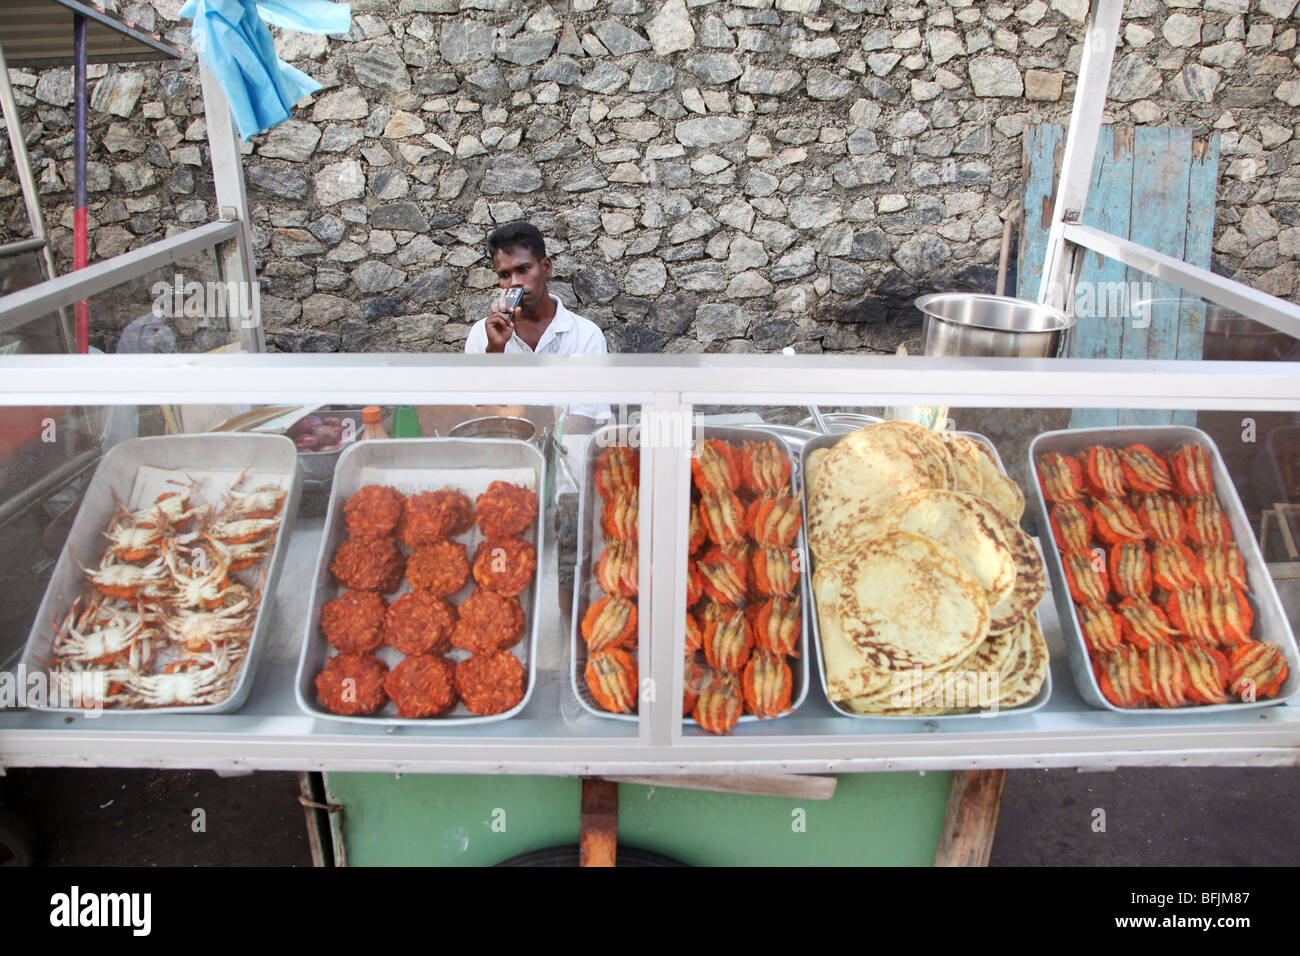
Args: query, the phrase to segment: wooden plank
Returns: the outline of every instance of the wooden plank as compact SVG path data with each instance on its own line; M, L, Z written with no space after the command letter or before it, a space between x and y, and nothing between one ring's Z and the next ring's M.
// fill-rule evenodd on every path
M726 775L624 775L603 777L608 781L649 786L713 792L779 797L809 800L829 800L833 798L838 781L836 777L799 774L730 774Z
M1171 127L1139 127L1136 133L1132 204L1139 213L1134 216L1129 238L1138 244L1181 258L1184 253L1187 222L1189 176L1192 154L1191 130ZM1155 281L1143 273L1130 269L1129 282L1140 284L1140 298L1152 301L1141 320L1127 323L1124 330L1121 358L1171 359L1176 358L1182 294L1178 288L1169 283ZM1118 424L1171 424L1172 417L1170 410L1122 410Z
M1064 145L1064 130L1054 123L1026 127L1023 138L1024 199L1021 210L1018 251L1016 296L1036 301L1047 252L1047 242L1052 213L1052 203Z
M1080 312L1074 333L1071 356L1081 358L1103 358L1119 356L1129 300L1126 266L1095 253L1086 252L1075 299L1076 310ZM1115 235L1128 236L1131 224L1131 201L1134 160L1134 131L1132 127L1107 128L1101 131L1083 222ZM1112 409L1074 409L1069 427L1082 428L1113 426L1118 423L1118 413Z
M1211 260L1219 154L1219 134L1213 132L1207 137L1193 138L1189 179L1187 227L1182 258L1187 263L1209 269ZM1180 309L1176 358L1196 361L1201 358L1208 303L1199 297L1184 292ZM1174 424L1196 425L1196 413L1192 410L1177 410L1173 415Z
M583 777L582 781L580 839L580 867L616 867L617 847L618 799L617 784L600 778Z
M987 866L994 840L998 815L1006 778L1006 770L954 772L947 811L934 865L941 867L970 866Z
M327 865L325 857L325 847L322 830L328 830L328 823L323 826L320 819L321 803L313 787L312 772L298 772L298 778L300 802L303 806L313 867L323 867Z

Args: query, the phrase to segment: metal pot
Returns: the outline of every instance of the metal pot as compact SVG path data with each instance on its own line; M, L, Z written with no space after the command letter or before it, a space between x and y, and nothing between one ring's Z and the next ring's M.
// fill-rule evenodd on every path
M883 419L873 416L858 413L844 412L823 413L823 419L830 434L845 434L855 431L868 425L880 423ZM809 417L800 421L797 427L806 430L814 435L819 434L813 419Z
M993 356L1000 357L1057 357L1064 351L1068 332L1074 325L1074 319L1057 309L1026 300L985 294L957 293L941 293L919 297L914 304L924 314L923 345L925 355Z
M489 416L465 421L453 427L449 432L449 437L462 438L481 438L514 439L531 442L537 435L537 427L525 418Z
M1231 310L1212 304L1207 307L1203 349L1203 359L1246 361L1282 361L1296 342L1291 337L1267 325L1247 318Z

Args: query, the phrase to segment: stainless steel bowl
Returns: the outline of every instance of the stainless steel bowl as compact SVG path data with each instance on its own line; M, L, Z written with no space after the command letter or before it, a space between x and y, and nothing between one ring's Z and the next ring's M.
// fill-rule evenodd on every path
M481 438L512 439L531 441L537 436L537 427L531 422L524 418L490 416L465 421L453 427L449 433L449 437L460 438Z
M1284 359L1296 342L1293 338L1265 324L1211 303L1207 308L1202 357L1207 360L1244 361L1278 361Z
M845 434L855 431L868 425L881 423L882 419L877 417L859 413L841 412L829 412L822 415L829 434ZM800 421L797 427L809 431L814 435L819 434L813 419L809 417Z
M943 355L1014 357L1057 357L1064 351L1068 331L1074 326L1074 319L1057 309L1026 300L991 295L964 293L941 293L919 297L914 304L924 315L923 333L924 355Z

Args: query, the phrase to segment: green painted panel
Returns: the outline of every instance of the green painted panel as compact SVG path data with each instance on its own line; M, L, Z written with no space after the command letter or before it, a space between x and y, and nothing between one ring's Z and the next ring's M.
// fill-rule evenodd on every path
M934 863L951 784L951 773L897 773L841 774L833 800L825 801L730 795L629 785L620 786L620 842L668 855L692 865L769 866L928 866Z
M942 825L951 781L949 773L842 774L833 800L807 801L626 785L620 786L620 844L660 852L694 865L932 865ZM571 778L509 776L407 775L329 773L325 775L329 801L345 806L341 822L350 866L405 865L490 865L531 850L578 843L580 782Z
M349 866L489 866L529 851L577 842L580 820L580 781L573 778L506 775L402 775L400 779L390 774L332 773L325 774L329 802L343 805L342 823Z

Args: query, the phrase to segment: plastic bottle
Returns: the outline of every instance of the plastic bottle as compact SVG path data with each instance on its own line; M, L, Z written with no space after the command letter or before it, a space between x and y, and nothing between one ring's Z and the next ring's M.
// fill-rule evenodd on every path
M390 437L382 426L382 413L379 406L368 406L363 409L363 419L364 425L359 440L376 439L386 439Z
M394 411L392 435L393 438L418 438L423 436L419 423L417 412L413 405L398 405Z

